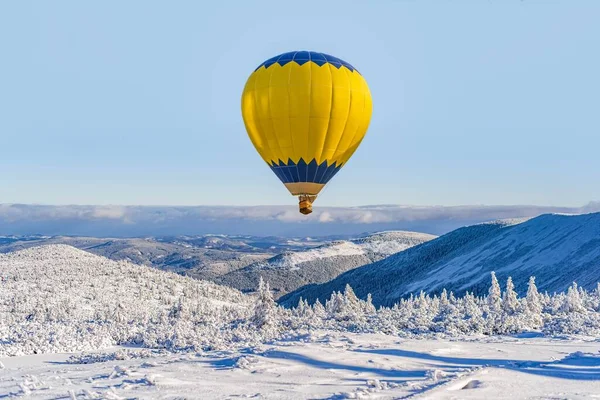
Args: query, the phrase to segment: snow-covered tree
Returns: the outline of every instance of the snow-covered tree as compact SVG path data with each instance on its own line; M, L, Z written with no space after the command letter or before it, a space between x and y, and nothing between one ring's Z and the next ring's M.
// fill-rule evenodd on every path
M525 313L525 321L534 329L541 327L542 323L542 307L539 294L535 282L535 277L531 276L529 280L527 294L525 300L524 315Z
M326 301L325 307L328 315L333 318L337 318L343 313L344 307L344 296L339 292L333 292L330 297L330 299Z
M495 272L491 272L492 283L488 292L487 301L487 309L485 315L486 327L487 333L497 333L501 332L502 318L502 303L500 286L496 277Z
M450 301L447 296L447 291L444 289L438 301L437 314L433 320L434 323L433 330L440 332L457 333L462 330L462 317L457 306L456 298L454 301Z
M363 305L363 311L366 315L370 315L375 314L377 310L373 304L372 299L372 295L369 293L366 300Z
M580 294L577 283L573 282L573 284L569 288L566 296L561 307L561 311L565 313L576 312L580 313L585 312L585 308L583 306Z
M506 289L503 295L502 306L502 312L499 323L496 327L498 333L517 333L521 328L521 315L519 315L520 309L520 305L519 300L515 291L513 282L511 277L508 277L507 282Z
M333 297L332 295L332 300L330 304L331 308L331 312L336 320L341 321L346 321L354 324L359 323L363 323L365 318L362 302L356 295L350 285L348 283L345 287L343 295L338 293Z
M463 325L462 333L480 333L484 331L485 327L485 322L483 316L483 311L481 305L477 303L477 298L471 293L466 293L463 299Z
M346 284L344 292L344 300L346 305L354 311L358 311L360 307L360 302L354 291L350 285Z
M444 288L440 296L440 306L443 307L447 306L449 302L448 298L448 294L446 289Z
M501 310L501 289L498 281L494 272L492 270L491 275L492 283L490 288L488 292L487 302L491 313L499 313Z
M326 318L326 313L327 315L325 308L322 304L318 298L317 298L315 302L312 307L315 317L323 319Z
M527 310L531 313L540 314L542 310L542 307L537 287L535 283L535 277L531 276L528 283L528 287L526 297L526 302L525 300Z
M270 290L269 283L265 283L261 275L259 282L257 297L254 307L254 312L251 320L253 324L262 330L271 333L276 329L278 323L277 316L277 307Z
M516 293L514 289L514 285L511 277L509 276L507 280L506 289L504 294L502 303L503 309L506 314L511 315L515 314L518 310L519 305L519 301Z

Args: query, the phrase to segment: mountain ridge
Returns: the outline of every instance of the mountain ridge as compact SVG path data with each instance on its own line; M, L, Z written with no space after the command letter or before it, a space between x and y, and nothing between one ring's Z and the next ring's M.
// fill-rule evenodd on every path
M490 271L495 271L501 281L512 275L517 291L523 294L529 275L538 275L541 279L540 290L564 291L574 280L587 289L592 289L600 278L600 270L593 265L600 265L600 213L577 214L549 213L537 217L524 219L500 220L463 227L432 240L371 264L360 267L345 273L330 281L319 285L308 285L278 299L285 306L295 305L300 297L313 301L326 298L334 291L343 290L346 283L350 284L357 294L364 298L369 292L373 297L373 303L380 305L390 305L402 298L423 290L429 293L439 293L444 287L460 295L467 291L472 291L476 294L485 294Z

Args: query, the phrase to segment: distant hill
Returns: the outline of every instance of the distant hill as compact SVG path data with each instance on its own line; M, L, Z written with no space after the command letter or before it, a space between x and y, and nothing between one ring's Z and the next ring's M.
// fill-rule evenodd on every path
M349 240L339 240L330 242L319 247L297 252L286 252L268 259L254 263L248 266L223 275L215 279L216 282L245 291L255 291L261 276L268 281L276 297L280 296L307 284L325 282L349 270L384 258L390 255L435 238L435 236L421 233L398 231L391 231L369 235L365 237Z
M4 281L19 282L20 293L7 291L10 285L4 286L3 297L33 296L41 289L36 282L44 280L43 284L48 286L57 298L68 298L70 302L86 310L85 304L90 303L91 292L98 293L110 303L127 303L130 296L138 296L137 303L143 302L146 296L151 303L150 294L161 292L163 297L172 297L176 299L183 293L193 291L206 298L207 304L214 303L216 308L228 302L233 306L247 304L247 297L235 289L224 287L208 281L200 281L172 273L139 266L126 261L115 261L66 245L45 245L0 255L0 273ZM102 303L96 302L93 307L98 308Z
M342 290L348 282L359 296L364 298L370 292L376 305L391 305L401 298L423 290L430 293L439 293L444 287L461 295L466 291L472 291L480 295L488 291L490 271L495 271L502 284L508 276L512 276L518 292L524 294L529 276L535 275L541 291L555 292L564 291L574 281L586 289L593 289L600 280L600 212L580 215L546 214L532 219L499 221L461 228L385 259L347 272L326 283L304 287L281 298L280 303L287 305L296 305L300 296L311 301L328 298L333 291Z
M220 235L205 235L201 236L189 236L134 238L105 238L58 236L8 236L0 237L0 253L4 253L48 244L64 244L115 260L124 260L143 265L155 267L162 270L171 271L201 279L211 280L218 276L243 267L261 260L267 259L283 251L302 250L320 245L322 242L306 238L296 239L273 237L234 236Z

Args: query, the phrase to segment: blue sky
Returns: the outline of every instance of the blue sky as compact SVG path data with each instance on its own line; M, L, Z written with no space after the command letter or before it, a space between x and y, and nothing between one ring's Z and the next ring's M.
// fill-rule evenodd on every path
M331 206L370 204L531 204L576 207L600 198L600 51L600 1L377 1L338 1L216 1L38 2L22 1L0 2L0 203L188 205L252 205L295 204L295 200L260 159L246 136L240 112L240 95L247 77L259 63L281 52L306 49L330 53L355 65L368 80L375 110L367 136L349 163L329 184L317 204Z

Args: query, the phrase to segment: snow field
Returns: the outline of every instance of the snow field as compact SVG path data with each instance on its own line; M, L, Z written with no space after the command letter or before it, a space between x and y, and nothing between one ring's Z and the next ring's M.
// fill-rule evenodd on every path
M512 399L550 398L589 399L600 393L600 342L589 338L574 340L506 336L448 340L413 339L403 340L387 335L371 334L333 333L328 331L316 331L295 341L278 341L237 350L194 352L177 354L148 351L138 356L133 355L141 349L113 349L95 356L62 354L28 356L0 359L6 366L0 373L0 396L17 396L27 394L29 398L123 399L130 398L159 399L237 399L244 398L267 399L391 399L419 398L428 399Z

